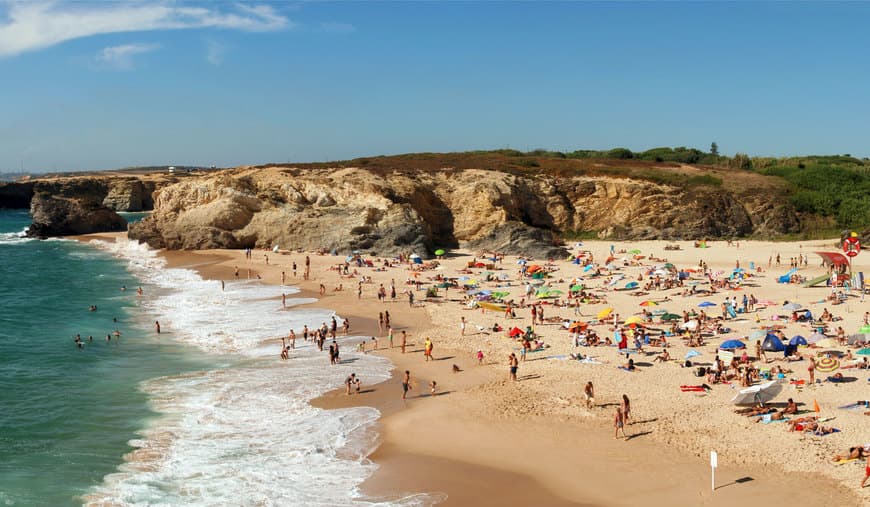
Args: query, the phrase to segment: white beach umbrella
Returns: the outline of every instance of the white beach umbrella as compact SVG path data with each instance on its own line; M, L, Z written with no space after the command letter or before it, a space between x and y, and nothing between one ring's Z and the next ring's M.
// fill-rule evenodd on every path
M782 385L776 381L770 381L765 383L753 386L742 390L732 399L732 403L736 405L745 405L764 404L774 399L782 390Z

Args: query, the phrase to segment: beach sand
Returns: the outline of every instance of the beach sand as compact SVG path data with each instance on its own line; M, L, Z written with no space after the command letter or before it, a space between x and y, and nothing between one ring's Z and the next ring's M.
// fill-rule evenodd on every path
M757 424L735 413L730 401L737 389L716 384L709 394L682 393L677 386L704 382L693 375L694 370L672 363L652 364L652 356L635 355L641 370L632 374L615 368L626 361L614 347L574 348L567 333L558 323L539 325L536 330L551 348L532 354L519 366L519 382L507 381L507 355L520 345L499 333L479 332L476 326L524 327L530 323L529 309L517 309L517 319L505 320L501 314L462 309L460 291L450 289L440 303L427 301L412 308L401 294L396 302L379 303L374 295L378 285L394 279L400 293L412 276L405 265L380 271L362 267L359 274L373 277L373 283L365 284L362 299L356 299L356 277L343 278L329 268L343 262L343 257L310 254L312 280L301 281L305 254L256 251L249 262L241 251L164 252L171 266L195 269L208 278L232 280L235 265L244 279L249 268L266 283L279 283L285 270L288 285L298 286L319 300L314 306L332 309L351 319L351 335L378 336L381 349L387 346L386 332L378 333L376 318L380 311L389 310L396 333L407 331L410 345L405 355L396 349L376 351L392 360L397 371L389 382L364 388L360 395L346 396L343 391L331 392L314 402L325 409L363 403L381 410L380 447L369 457L381 467L361 488L371 498L393 498L416 492L446 495L445 505L676 505L724 505L742 501L811 504L865 505L870 497L870 488L858 489L864 466L831 464L830 455L870 441L870 419L855 410L837 410L838 406L868 398L867 370L839 370L857 381L839 384L826 383L796 391L790 384L774 401L792 397L806 410L816 402L841 432L823 437L788 432L783 424ZM818 315L824 306L842 318L848 335L858 330L866 306L853 297L842 305L818 304L831 290L775 283L774 277L787 272L788 257L810 254L810 264L799 272L810 279L823 272L813 250L837 251L832 241L792 243L740 242L740 248L716 241L707 249L696 249L688 242L680 242L681 251L664 251L665 241L615 242L616 249L640 249L643 254L664 258L678 267L696 267L702 258L714 270L730 272L737 258L744 267L753 261L764 269L743 289L762 299L798 301ZM580 320L589 321L603 308L612 307L625 318L639 311L642 299L673 299L661 306L675 313L694 308L705 298L677 296L675 291L658 291L640 298L631 292L606 291L607 304L582 305ZM709 340L696 361L711 362L719 341L746 335L759 326L753 314L726 323L735 331ZM627 426L629 441L613 439L612 414L623 393L631 398L634 423ZM563 290L582 270L566 261L557 261L552 286ZM472 256L461 252L442 262L443 270L421 272L423 281L437 273L452 277ZM511 276L511 297L519 301L516 258L507 256L497 272ZM803 325L770 320L773 308L758 312L762 323L783 323L787 336L812 332ZM408 369L417 383L406 401L401 401L400 372ZM597 407L587 410L581 396L585 382L595 382ZM583 248L603 262L611 242L586 242ZM602 364L585 364L560 358L573 351L598 357ZM715 491L711 491L709 450L719 452ZM421 343L427 335L435 342L434 361L425 363ZM784 364L795 369L789 377L807 379L806 362ZM547 305L547 316L573 317L573 310ZM672 339L671 356L682 359L688 348ZM785 266L767 268L768 257L779 251ZM625 281L636 279L641 268L627 267ZM854 271L869 270L861 255L853 263ZM459 336L459 317L469 320L465 336ZM428 396L428 382L438 380L437 396ZM299 265L299 277L292 278L289 266L293 260ZM603 336L613 334L605 324L593 326ZM475 351L485 352L484 365L476 365ZM600 286L602 279L586 279L589 288ZM327 288L324 297L316 294L320 282ZM706 299L721 304L722 292ZM455 363L463 371L451 372ZM276 361L280 347L276 336Z

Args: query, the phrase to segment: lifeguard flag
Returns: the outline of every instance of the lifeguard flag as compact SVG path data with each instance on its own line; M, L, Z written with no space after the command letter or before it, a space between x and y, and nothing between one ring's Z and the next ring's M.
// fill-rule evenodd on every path
M814 410L816 413L820 413L820 408L818 403L814 398Z

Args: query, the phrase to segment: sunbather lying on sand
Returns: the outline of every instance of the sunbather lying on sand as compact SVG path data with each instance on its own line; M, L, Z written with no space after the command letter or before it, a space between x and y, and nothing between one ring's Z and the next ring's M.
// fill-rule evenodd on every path
M803 431L807 424L817 424L816 422L818 418L817 416L809 416L807 417L797 418L789 421L789 432L799 431Z
M749 417L770 414L776 412L776 409L769 407L752 407L754 408L740 409L734 412L735 413Z
M866 444L863 446L858 446L850 447L847 453L843 454L836 454L831 460L835 462L843 460L848 460L865 458L870 456L870 444Z

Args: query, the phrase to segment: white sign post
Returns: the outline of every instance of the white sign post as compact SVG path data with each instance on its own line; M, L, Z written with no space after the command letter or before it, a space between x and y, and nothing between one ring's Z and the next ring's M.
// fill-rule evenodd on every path
M712 491L715 491L715 470L718 466L718 456L716 451L711 451L710 455L711 475L711 487Z

